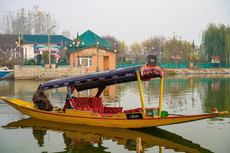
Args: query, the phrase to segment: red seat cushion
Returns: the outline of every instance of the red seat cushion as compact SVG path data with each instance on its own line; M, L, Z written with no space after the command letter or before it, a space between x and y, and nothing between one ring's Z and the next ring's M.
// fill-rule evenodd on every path
M104 113L110 113L114 114L121 113L123 108L124 107L108 107L104 106Z
M138 108L134 109L124 110L125 113L130 113L137 112L141 112L142 110L142 108Z
M112 117L113 114L107 113L99 113L100 116L103 116Z
M102 98L94 97L92 97L91 100L92 107L94 112L97 113L104 113L103 103L102 102Z
M76 107L81 108L92 108L91 103L91 101L89 97L80 97L78 98L74 98L74 100Z
M93 109L89 108L80 108L76 107L75 109L77 110L86 111L93 111Z

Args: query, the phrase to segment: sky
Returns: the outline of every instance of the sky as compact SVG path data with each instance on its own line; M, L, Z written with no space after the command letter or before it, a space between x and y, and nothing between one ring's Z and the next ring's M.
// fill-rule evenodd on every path
M90 30L100 36L107 35L113 36L118 40L124 41L128 45L137 42L139 43L152 37L157 36L165 36L167 39L175 34L181 36L182 40L185 40L191 42L194 40L195 45L201 45L202 33L207 27L209 23L213 23L216 25L223 24L226 26L230 26L230 0L0 0L0 20L6 12L10 11L15 12L23 8L27 11L32 9L34 5L38 5L40 11L50 12L55 18L59 24L58 35L64 30L70 31L72 37L76 37L78 32L81 36L85 31Z

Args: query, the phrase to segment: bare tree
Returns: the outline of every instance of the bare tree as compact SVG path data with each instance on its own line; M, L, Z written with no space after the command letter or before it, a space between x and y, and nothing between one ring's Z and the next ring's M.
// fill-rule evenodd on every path
M61 36L62 35L68 38L71 38L71 34L70 31L66 30L65 30L61 32Z
M103 36L100 37L107 41L112 45L111 49L116 50L119 48L119 43L117 39L113 36L107 35Z
M23 8L19 11L17 13L9 12L5 14L2 18L0 22L0 32L4 34L47 34L48 30L48 27L56 26L55 27L55 28L50 29L50 34L56 34L58 30L59 26L54 16L49 13L50 12L47 13L43 11L40 11L38 6L35 5L33 8L26 13L26 10Z

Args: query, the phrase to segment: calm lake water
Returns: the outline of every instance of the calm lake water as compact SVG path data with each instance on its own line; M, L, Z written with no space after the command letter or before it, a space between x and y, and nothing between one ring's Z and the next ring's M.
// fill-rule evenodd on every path
M136 152L135 141L137 137L141 137L143 147L146 153L149 152L169 153L176 152L196 152L207 153L211 152L220 153L225 153L230 152L230 115L228 115L179 124L162 126L158 127L133 130L129 129L118 129L79 125L64 124L34 119L16 110L0 99L0 153L47 153L45 152L59 153L65 152L72 153L110 153L118 153ZM202 77L164 78L163 103L162 108L172 114L194 114L211 113L213 108L217 108L218 112L228 110L230 113L230 76L218 76L214 77L202 76ZM141 107L137 81L120 85L107 87L102 96L105 106L121 106L124 110ZM33 95L39 84L45 83L44 81L16 80L2 80L0 83L0 96L22 99L22 100L31 101ZM160 83L159 78L148 82L142 82L145 104L146 107L157 107L159 99L159 89ZM54 106L63 107L66 94L66 87L45 92L48 97ZM96 94L96 90L90 90L73 94L76 96L91 96Z

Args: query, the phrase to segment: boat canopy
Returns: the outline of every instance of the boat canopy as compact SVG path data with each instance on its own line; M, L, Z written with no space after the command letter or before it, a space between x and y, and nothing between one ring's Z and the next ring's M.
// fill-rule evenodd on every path
M74 85L77 91L81 91L100 87L103 83L107 86L117 84L134 81L137 81L137 77L135 72L138 71L140 72L141 80L143 81L147 81L151 79L152 78L159 77L163 77L164 73L164 70L160 67L156 65L155 66L145 65L137 65L139 66L135 66L124 68L120 68L112 70L98 72L90 73L82 75L64 78L58 79L56 79L48 81L42 85L42 91L47 90L68 86L72 86Z

